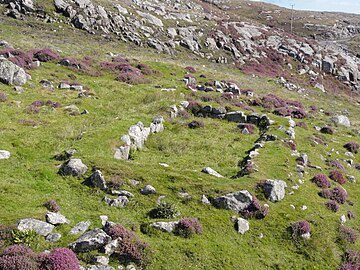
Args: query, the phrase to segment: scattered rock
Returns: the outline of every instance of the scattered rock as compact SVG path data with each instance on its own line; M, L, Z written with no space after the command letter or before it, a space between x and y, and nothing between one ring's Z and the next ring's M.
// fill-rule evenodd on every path
M129 199L125 196L119 196L118 198L114 199L106 197L104 199L105 203L109 206L116 207L124 207L129 203Z
M286 182L282 180L266 180L263 186L264 191L266 198L273 202L276 202L282 200L285 196L285 189L287 186Z
M0 58L0 81L6 84L11 85L15 85L20 86L25 84L27 80L27 76L24 69L3 58Z
M108 235L102 230L97 228L97 229L92 230L84 234L78 239L74 242L70 244L70 248L74 250L76 252L85 252L93 250L96 250L102 247L106 244L111 240L111 237Z
M45 239L46 241L51 242L56 242L60 240L61 236L61 234L59 233L51 233L47 235Z
M82 163L81 159L70 159L70 160L63 164L60 169L59 172L60 175L68 176L66 175L75 176L79 176L83 174L87 171L88 167L84 164Z
M242 190L244 191L233 192L235 193L230 193L220 197L218 197L213 200L213 204L215 207L234 211L238 212L244 209L250 205L252 201L253 197L251 195L247 190Z
M93 265L89 266L86 270L116 270L112 267L107 265Z
M27 218L25 219L19 220L17 224L17 229L21 231L32 230L41 235L46 236L51 233L54 228L54 225L38 220L31 218Z
M246 220L242 218L238 218L236 224L237 231L241 234L243 234L249 230L249 222Z
M104 265L108 265L109 263L109 258L104 256L95 256L92 260L91 262L97 264Z
M10 158L11 155L9 151L4 150L0 150L0 159L6 159Z
M141 190L141 194L146 195L148 195L156 193L156 189L152 186L151 185L147 185Z
M202 195L201 198L201 202L204 204L210 204L210 202L208 198L204 195Z
M118 247L119 245L119 239L116 239L109 242L109 243L104 246L104 251L106 255L110 255L113 254Z
M111 193L113 195L121 196L125 196L129 198L133 198L134 196L131 192L123 190L112 190Z
M77 224L71 229L70 234L81 234L85 232L89 227L91 224L91 222L89 221L82 221Z
M89 179L91 184L96 187L101 189L102 190L107 190L107 185L104 177L101 171L99 170L95 170L95 172L91 175Z
M222 178L223 176L211 168L209 167L205 167L207 168L202 169L202 172L216 177Z
M351 125L351 124L347 116L342 115L338 115L331 118L331 119L335 124L342 125L346 127L350 127Z
M175 228L178 223L178 221L175 221L171 222L156 222L151 224L150 226L165 232L170 232L174 231Z
M67 224L71 222L62 215L58 213L57 213L50 212L46 214L46 221L51 224L54 225Z

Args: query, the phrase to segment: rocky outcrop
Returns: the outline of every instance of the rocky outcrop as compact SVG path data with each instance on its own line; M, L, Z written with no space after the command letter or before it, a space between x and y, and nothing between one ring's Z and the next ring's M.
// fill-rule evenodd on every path
M17 229L21 231L33 230L37 233L41 235L46 236L51 233L55 226L51 224L38 220L31 218L27 218L25 219L19 220L17 224Z
M111 238L110 236L106 234L103 230L99 229L94 229L84 234L78 239L74 242L69 245L71 249L75 251L76 252L85 252L93 250L96 250L102 247L109 242L110 242Z

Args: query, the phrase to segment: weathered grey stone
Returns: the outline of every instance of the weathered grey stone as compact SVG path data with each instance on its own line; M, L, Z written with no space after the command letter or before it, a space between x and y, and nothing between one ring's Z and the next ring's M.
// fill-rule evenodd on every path
M173 232L175 228L178 223L178 221L174 221L172 222L156 222L151 224L150 226L165 232Z
M92 260L91 262L96 264L103 265L108 265L109 263L109 258L104 256L95 256Z
M218 208L230 210L238 212L244 209L249 206L252 201L253 198L250 193L246 190L236 192L227 194L223 196L218 197L213 200L213 205Z
M331 118L331 119L335 124L342 125L346 127L350 127L351 125L351 124L347 116L342 115L338 115Z
M113 195L121 196L125 196L129 198L133 198L134 196L131 192L124 190L112 190L111 193Z
M9 151L4 150L0 150L0 159L6 159L10 158L11 154Z
M70 159L70 160L64 163L61 167L58 173L62 175L79 176L83 174L87 171L88 167L84 164L82 163L81 159Z
M140 148L140 149L144 147L144 144L148 137L150 132L150 128L145 128L143 123L142 122L138 122L137 124L130 127L128 131L128 133L133 142L132 146L136 148Z
M54 225L38 220L31 218L27 218L25 219L19 220L17 224L17 229L21 231L32 230L41 235L46 236L51 233L54 228Z
M89 221L84 221L80 222L73 227L70 231L70 234L81 234L85 232L89 227L91 224L92 223L88 220Z
M107 185L104 177L101 171L100 170L96 170L89 178L92 185L101 189L102 190L107 190Z
M159 116L157 117L155 117L150 125L150 132L153 133L158 133L163 131L164 129L163 123L164 121L163 117Z
M249 230L250 229L249 224L250 223L246 220L242 218L238 218L236 224L237 231L241 234L243 234Z
M50 212L46 214L46 221L51 224L54 225L67 224L71 222L62 215L58 213L57 213Z
M211 168L210 167L206 167L202 169L202 172L216 177L222 178L223 176Z
M234 111L236 112L230 112L225 114L225 119L229 120L228 121L240 123L244 123L248 122L245 120L247 120L246 116L243 112L239 111Z
M61 236L61 234L59 233L51 233L47 235L45 239L46 241L51 242L56 242L60 240Z
M285 189L287 186L286 182L282 180L272 180L268 179L270 180L266 180L263 187L266 198L273 202L276 202L282 200L285 196Z
M115 149L114 158L120 160L128 160L130 155L130 151L131 147L127 145L126 146L122 146L118 148Z
M104 246L104 251L106 255L110 255L113 254L119 245L119 241L118 239L114 239Z
M322 61L322 70L327 73L332 73L334 68L334 62L336 62L332 59L326 56Z
M124 207L129 203L129 199L125 196L119 196L118 198L114 199L106 197L104 199L105 203L109 206L116 207Z
M204 195L202 195L201 198L201 202L204 204L210 204L210 202L208 198Z
M92 230L84 234L78 239L74 242L69 245L71 249L72 249L76 252L85 252L93 250L96 250L102 247L106 244L111 240L111 237L108 235L102 230L97 228L97 229Z
M163 27L163 24L161 20L153 15L148 13L145 13L138 11L137 12L139 15L150 23L158 27Z
M152 186L150 185L146 185L141 191L142 194L144 195L148 195L156 193L156 189Z
M92 265L88 267L87 270L115 270L114 268L108 265Z
M6 84L11 85L15 85L20 86L25 84L27 80L27 78L26 73L24 69L3 58L0 58L0 81Z

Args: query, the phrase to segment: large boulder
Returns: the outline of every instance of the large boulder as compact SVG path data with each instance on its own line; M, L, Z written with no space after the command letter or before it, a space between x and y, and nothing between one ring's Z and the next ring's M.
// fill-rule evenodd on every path
M214 206L218 208L230 210L238 212L243 210L248 207L251 203L253 199L252 195L246 190L236 192L227 194L226 195L215 198L214 198L213 202L212 202Z
M96 170L90 177L89 179L91 184L92 185L101 189L102 190L107 190L107 185L104 177L101 171L100 170Z
M351 125L351 124L347 116L341 115L337 115L331 118L331 119L334 123L338 125L342 125L346 127L350 127Z
M10 61L6 59L2 58L0 58L0 81L6 84L20 86L25 84L27 80L27 76L24 69L14 64Z
M21 231L33 230L37 233L41 235L46 236L51 233L54 228L54 225L38 220L31 218L27 218L25 219L19 220L17 224L17 229Z
M273 202L276 202L281 200L284 199L285 195L285 189L287 186L286 182L282 180L266 180L263 186L264 191L265 195L266 198Z
M83 174L87 171L88 167L84 164L82 163L81 159L70 159L70 160L64 163L61 167L59 171L59 174L66 176L68 175L73 176L79 176Z
M105 233L102 229L97 228L97 229L92 230L84 234L78 239L74 242L69 245L71 249L75 251L76 252L88 252L86 251L96 250L102 247L108 243L111 239L111 237Z

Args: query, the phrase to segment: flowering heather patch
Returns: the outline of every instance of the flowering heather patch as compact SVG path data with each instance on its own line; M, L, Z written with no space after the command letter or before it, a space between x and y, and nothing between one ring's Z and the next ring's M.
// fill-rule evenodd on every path
M353 251L349 250L344 254L343 259L344 264L338 269L340 270L359 270L360 268L360 252L358 251Z
M99 71L98 71L92 67L93 63L93 60L89 57L84 57L83 59L79 59L69 57L61 59L59 63L64 66L66 66L82 72L90 76L99 76L101 75Z
M48 48L43 48L45 49L35 49L30 52L33 54L33 58L34 58L42 62L46 62L54 60L58 60L60 58L58 54L52 50Z
M316 175L310 180L314 183L319 187L324 188L328 188L330 187L330 183L326 175L322 174L318 174Z
M79 262L74 252L71 250L67 248L57 248L53 250L52 249L51 253L44 256L42 264L40 268L46 270L44 269L59 270L79 270L80 268Z
M194 101L189 101L189 104L186 109L192 113L195 114L199 113L202 109L202 107L201 103Z
M350 152L354 153L358 153L358 151L360 147L358 143L354 142L350 142L346 144L345 143L344 148L345 148Z
M142 76L137 73L133 72L123 72L119 74L116 79L117 80L121 82L123 82L134 85L139 84L145 83L147 81Z
M339 160L330 160L326 162L327 165L331 167L335 167L335 168L343 170L344 168L344 167L340 162Z
M197 218L185 218L180 220L175 229L175 233L185 238L190 238L192 235L197 234L201 234L203 230L201 224Z
M334 212L337 212L339 209L339 204L334 200L330 200L325 203L325 204L328 209Z
M281 98L277 96L272 94L265 95L267 96L262 97L261 102L263 107L266 108L277 108L284 107L287 105L285 101Z
M38 259L36 254L27 246L21 245L16 244L8 247L0 254L0 270L33 270L38 268L36 260Z
M119 63L128 63L129 61L128 59L118 55L119 56L116 56L112 58L112 62Z
M237 100L233 100L232 102L235 106L248 111L255 112L255 110L249 106Z
M5 93L1 92L0 93L0 102L5 102L7 99L7 95Z
M44 203L44 206L51 212L55 212L55 213L60 211L60 207L58 205L55 200L51 199L53 200L50 200Z
M135 67L140 70L142 74L146 75L150 75L154 73L154 69L153 71L148 65L140 63L141 64L139 64Z
M121 241L120 242L119 246L115 249L115 254L119 256L120 260L126 263L129 262L133 262L138 265L142 266L146 265L149 261L149 257L150 249L148 244L144 242L134 238L130 239L125 239Z
M325 126L324 128L323 126L320 130L321 133L333 135L334 134L334 130L333 128L329 126Z
M305 234L310 233L311 229L310 225L307 221L303 220L295 222L291 225L292 233L293 238L297 238L300 237Z
M204 127L204 123L202 121L194 120L188 124L188 127L192 129L194 129Z
M285 117L288 116L290 116L294 118L301 119L305 118L306 117L306 113L302 108L292 107L285 106L285 107L276 108L274 111L274 114Z
M19 50L13 49L6 49L0 51L0 55L5 56L3 57L8 58L8 60L19 66L23 68L31 68L32 63L33 61L33 57L32 53L26 53Z
M298 127L300 127L307 130L308 128L306 123L304 122L297 122L296 125Z
M247 129L250 134L254 134L255 130L255 125L247 123L241 123L243 124L239 124L238 127L239 128L242 130Z
M347 242L351 243L355 243L357 240L359 236L357 233L357 232L350 228L343 225L341 225L339 229L339 235L341 239L346 241Z
M108 233L112 238L113 239L115 239L120 238L124 240L125 239L131 239L135 237L135 234L131 231L125 228L123 225L119 224L114 224L116 225L112 225L109 230Z
M196 73L196 69L195 68L191 66L187 66L186 68L185 66L185 70L190 73Z
M342 185L343 184L347 181L346 180L342 173L343 172L338 171L334 170L336 171L331 171L330 174L329 178L337 182Z
M332 193L332 199L337 201L338 203L343 204L344 204L347 198L347 193L345 189L339 186L340 187L337 187L333 188Z

